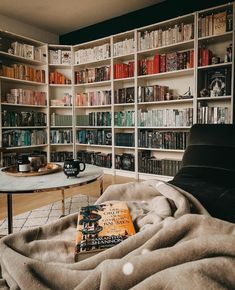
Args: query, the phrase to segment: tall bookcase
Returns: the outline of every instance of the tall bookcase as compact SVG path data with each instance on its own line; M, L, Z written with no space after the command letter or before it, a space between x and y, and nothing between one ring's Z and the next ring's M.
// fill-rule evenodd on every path
M162 22L93 41L72 46L62 45L49 45L6 32L1 32L0 52L3 60L2 67L26 63L45 71L45 82L22 80L1 73L1 112L2 116L1 131L1 145L11 152L19 152L36 149L45 151L49 161L59 162L71 157L82 159L88 163L93 163L104 168L105 172L145 179L158 175L159 178L168 179L179 169L184 151L187 145L189 130L193 123L233 123L234 51L234 3L229 3ZM16 132L25 128L6 126L8 111L20 112L29 111L45 113L46 125L33 128L26 126L28 130L44 131L47 137L45 143L27 146L6 146L6 136L9 130ZM10 89L26 89L26 88L45 96L45 105L36 103L32 105L18 104ZM17 56L11 46L15 41L33 47L34 51L41 51L42 59L28 59L28 56ZM13 154L3 153L5 162L14 162Z
M4 31L0 31L0 54L1 58L0 65L0 74L1 102L0 111L1 115L0 134L0 141L1 145L7 152L3 153L5 158L1 160L2 165L12 164L16 162L16 155L20 152L36 151L47 155L48 151L48 116L47 112L48 104L48 89L47 84L48 80L47 63L47 44L8 32Z
M73 54L71 46L61 45L48 45L48 74L49 96L48 112L49 120L49 134L48 138L49 150L48 158L53 162L63 161L70 158L73 158L74 146L74 128L73 99Z

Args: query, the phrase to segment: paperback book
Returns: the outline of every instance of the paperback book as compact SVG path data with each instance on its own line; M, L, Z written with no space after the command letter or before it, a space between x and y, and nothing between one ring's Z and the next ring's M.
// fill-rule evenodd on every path
M78 218L76 238L75 261L79 261L89 257L96 253L116 245L123 241L129 237L135 234L135 231L131 216L126 202L120 201L113 201L111 202L106 202L98 205L94 205L86 206L81 208L78 214Z

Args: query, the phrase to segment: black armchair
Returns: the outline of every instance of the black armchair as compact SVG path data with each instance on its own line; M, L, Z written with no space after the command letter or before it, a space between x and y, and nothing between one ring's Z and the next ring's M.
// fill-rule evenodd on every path
M196 124L191 127L188 145L185 151L182 162L182 167L170 183L179 187L191 193L199 200L212 216L235 223L235 125L223 124Z

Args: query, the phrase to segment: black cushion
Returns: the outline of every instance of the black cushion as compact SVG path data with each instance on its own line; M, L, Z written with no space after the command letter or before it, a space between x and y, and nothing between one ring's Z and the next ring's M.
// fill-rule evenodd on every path
M175 185L191 193L199 200L212 216L229 221L235 222L235 125L215 124L197 124L192 126L190 132L188 145L185 151L182 162L182 167L170 183Z

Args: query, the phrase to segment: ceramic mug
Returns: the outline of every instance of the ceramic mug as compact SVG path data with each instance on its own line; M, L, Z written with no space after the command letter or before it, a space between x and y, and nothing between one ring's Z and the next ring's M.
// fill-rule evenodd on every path
M72 159L68 159L70 160L65 160L64 165L63 171L67 177L68 178L73 176L73 177L77 176L80 172L84 171L86 167L85 163L81 161Z

